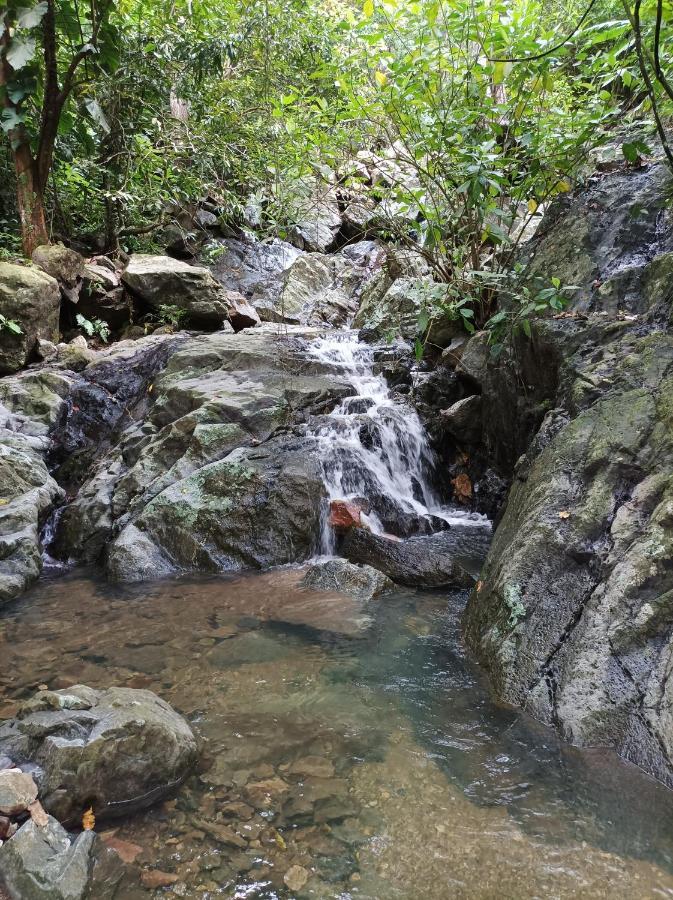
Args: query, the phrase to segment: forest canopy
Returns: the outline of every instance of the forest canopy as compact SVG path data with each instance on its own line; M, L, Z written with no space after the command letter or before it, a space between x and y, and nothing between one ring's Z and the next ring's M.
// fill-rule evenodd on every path
M376 203L378 232L422 248L440 280L455 284L458 296L486 271L491 282L507 271L526 225L552 197L569 190L586 174L588 158L617 124L625 130L620 153L631 166L652 151L654 122L664 143L672 98L670 3L659 0L592 0L552 4L530 0L310 0L175 0L170 5L142 0L44 0L27 7L10 2L2 11L0 90L2 97L0 243L4 255L29 254L37 244L59 239L99 251L151 249L165 227L179 227L186 209L206 197L232 229L251 222L262 234L286 235L298 206L321 182L360 215L363 234L373 225L365 213ZM378 159L379 177L371 179L371 158Z

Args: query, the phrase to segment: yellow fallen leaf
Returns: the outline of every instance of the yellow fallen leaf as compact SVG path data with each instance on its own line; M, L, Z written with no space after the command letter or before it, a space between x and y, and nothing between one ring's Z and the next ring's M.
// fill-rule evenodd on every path
M83 813L82 820L82 826L83 830L93 830L95 826L95 816L92 807L90 807Z
M535 213L538 207L537 201L534 199L529 199L527 205L528 210L531 214Z
M383 87L387 82L387 75L383 72L381 70L377 70L374 76L377 83L379 87Z
M563 510L558 513L559 518L564 519L568 519L571 515L570 511L566 510Z
M363 7L363 13L366 18L370 18L373 14L374 10L374 4L373 0L365 0Z
M10 502L8 499L4 498L0 498L0 506L6 505Z
M286 850L287 846L285 841L283 837L280 833L276 831L275 836L275 841L278 847L282 850Z

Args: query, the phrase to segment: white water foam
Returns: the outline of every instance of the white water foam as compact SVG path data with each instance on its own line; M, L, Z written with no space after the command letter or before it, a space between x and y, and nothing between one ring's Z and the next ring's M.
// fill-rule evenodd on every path
M374 351L369 345L359 342L357 333L345 331L331 334L311 342L308 351L312 357L333 368L338 377L354 386L356 394L341 401L316 433L324 480L329 500L373 499L373 507L377 498L388 498L404 513L423 518L435 517L449 524L485 526L489 520L484 516L442 504L430 484L436 462L421 422L412 405L394 400L383 376L374 373ZM326 512L323 524L322 553L333 553L333 537ZM376 534L384 531L381 520L374 511L362 518Z

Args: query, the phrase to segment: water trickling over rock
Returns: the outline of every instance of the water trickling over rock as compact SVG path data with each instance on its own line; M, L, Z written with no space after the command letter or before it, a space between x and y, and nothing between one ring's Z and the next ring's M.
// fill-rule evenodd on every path
M334 332L311 343L309 353L320 362L333 368L339 379L351 383L356 393L340 401L331 414L323 419L316 431L318 449L328 500L352 500L363 505L363 523L376 533L390 532L403 538L415 534L426 534L450 526L452 522L486 524L485 517L444 505L433 485L436 478L436 462L420 419L413 408L390 391L384 377L374 371L374 348L358 341L356 331ZM326 515L322 532L322 549L326 554L334 551L334 536Z

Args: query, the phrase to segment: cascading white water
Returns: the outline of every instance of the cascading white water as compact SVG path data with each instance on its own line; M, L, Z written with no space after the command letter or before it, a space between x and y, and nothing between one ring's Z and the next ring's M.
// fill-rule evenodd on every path
M415 519L431 523L433 518L449 523L485 525L486 517L442 505L431 486L430 479L435 463L424 429L412 405L394 401L384 377L374 373L374 351L369 345L359 342L357 332L340 332L314 340L309 347L309 355L335 369L341 379L353 385L357 395L343 399L317 430L318 450L329 500L371 500L371 510L363 519L373 532L381 533L386 530L382 517L376 511L377 506L392 506ZM326 513L322 533L322 553L333 552L333 535Z

